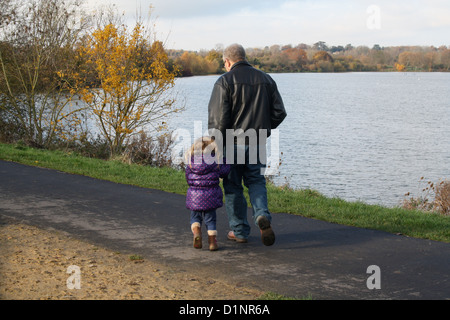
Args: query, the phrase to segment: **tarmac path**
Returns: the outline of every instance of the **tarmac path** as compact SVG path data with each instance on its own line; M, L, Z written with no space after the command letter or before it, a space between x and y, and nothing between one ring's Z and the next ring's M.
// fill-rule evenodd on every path
M313 299L365 300L380 299L409 300L450 299L450 244L401 236L378 231L350 227L287 214L273 214L272 226L277 236L274 246L266 247L261 243L258 229L254 226L248 244L239 244L225 239L228 229L225 208L218 209L218 235L219 251L211 252L206 248L199 250L193 248L188 211L185 207L185 196L93 179L88 177L63 173L58 171L22 165L12 162L0 161L0 214L45 229L56 229L77 238L114 250L139 254L151 260L178 266L199 276L204 273L245 285L293 297L303 297L311 295ZM375 265L380 269L369 269Z

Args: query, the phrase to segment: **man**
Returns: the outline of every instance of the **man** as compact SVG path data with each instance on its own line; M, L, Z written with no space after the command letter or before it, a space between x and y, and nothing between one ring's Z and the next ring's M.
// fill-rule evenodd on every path
M225 204L231 230L228 234L228 239L243 243L247 242L251 229L247 219L247 202L244 196L242 182L248 188L250 200L253 210L253 222L259 227L263 244L269 246L275 242L275 236L271 226L272 217L268 209L266 183L263 173L266 161L265 156L265 140L251 139L251 133L246 136L245 132L250 132L265 133L265 137L269 137L271 129L275 129L287 117L283 102L273 79L265 73L252 67L247 61L245 51L241 45L233 44L225 49L223 57L225 68L227 72L218 79L214 86L208 108L209 116L208 128L218 130L222 135L227 155L234 149L234 159L226 159L231 165L231 172L223 181L225 196ZM240 152L245 154L245 161L238 161ZM244 139L241 139L244 131ZM252 154L258 156L252 158ZM262 147L263 153L259 152Z

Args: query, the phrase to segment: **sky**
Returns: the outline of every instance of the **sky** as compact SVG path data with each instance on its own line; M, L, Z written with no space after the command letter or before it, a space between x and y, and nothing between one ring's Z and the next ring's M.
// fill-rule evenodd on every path
M164 41L166 49L180 49L196 51L213 49L219 46L225 46L238 42L246 48L262 48L273 45L297 45L301 43L310 45L323 40L328 46L339 45L367 46L371 47L375 44L386 46L416 45L425 46L450 46L450 0L314 0L259 0L255 1L245 0L111 0L87 0L90 7L106 4L114 4L120 13L124 13L128 23L134 25L137 9L141 8L142 14L146 14L152 4L152 15L158 40Z

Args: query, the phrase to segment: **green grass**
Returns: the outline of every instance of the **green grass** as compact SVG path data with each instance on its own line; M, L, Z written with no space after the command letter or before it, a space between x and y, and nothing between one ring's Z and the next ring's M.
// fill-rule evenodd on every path
M143 256L139 255L135 255L137 254L129 256L129 260L132 261L142 261L144 260Z
M428 213L397 208L389 208L357 202L350 202L337 198L328 198L313 190L295 190L288 188L283 188L268 184L269 210L274 213L283 212L350 226L380 230L396 234L402 234L407 236L445 242L450 243L450 216L446 216L435 213ZM167 168L157 168L126 164L119 161L107 161L83 157L73 153L30 148L22 145L16 145L0 144L0 159L17 162L24 164L48 168L114 182L161 190L179 194L186 194L187 186L183 172Z
M358 227L385 231L390 233L401 234L412 237L421 238L445 242L450 242L450 216L446 216L436 213L432 213L415 210L408 210L401 208L387 208L382 206L370 205L360 202L350 202L337 198L328 198L315 191L309 190L300 190L282 189L269 185L268 192L270 199L270 207L273 212L284 212L294 214L300 214L303 216L340 224Z

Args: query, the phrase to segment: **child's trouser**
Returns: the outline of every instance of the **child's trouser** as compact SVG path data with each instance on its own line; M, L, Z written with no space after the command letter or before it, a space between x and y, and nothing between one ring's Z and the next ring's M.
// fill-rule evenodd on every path
M191 225L195 223L199 223L201 227L203 221L204 222L206 226L208 231L215 231L216 229L216 210L212 210L208 211L191 211L190 216L190 221Z

